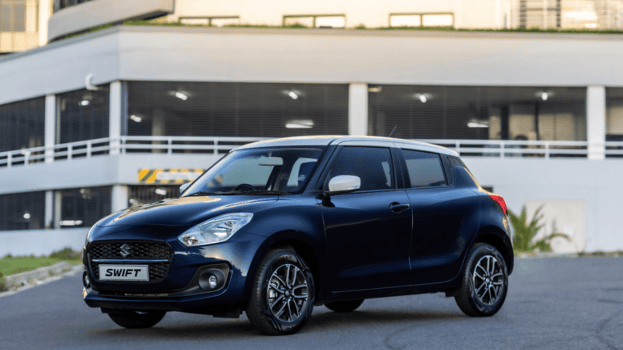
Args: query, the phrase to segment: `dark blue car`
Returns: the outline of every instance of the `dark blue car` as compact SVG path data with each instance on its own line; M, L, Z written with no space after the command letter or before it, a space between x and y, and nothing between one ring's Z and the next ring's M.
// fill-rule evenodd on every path
M88 306L100 308L118 325L129 328L151 327L159 322L168 310L237 318L244 310L251 323L262 333L276 335L296 333L311 317L314 305L323 305L337 312L354 311L365 299L400 295L442 292L454 298L462 311L471 316L492 316L502 307L508 290L508 276L513 270L513 254L504 199L481 188L455 152L429 144L388 138L327 136L281 139L254 143L230 152L183 191L180 197L114 213L95 224L86 238L83 261L86 267L83 296Z

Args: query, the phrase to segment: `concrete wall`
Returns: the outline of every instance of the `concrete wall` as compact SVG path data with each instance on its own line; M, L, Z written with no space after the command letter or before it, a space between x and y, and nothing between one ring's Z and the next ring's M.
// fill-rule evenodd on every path
M77 229L40 230L18 231L0 231L0 258L10 254L14 256L33 255L37 256L48 255L53 252L69 247L77 251L81 251L83 247L89 228L75 228Z
M150 18L167 14L173 12L175 0L97 0L99 1L89 2L63 9L53 14L49 19L47 31L49 41L66 35L83 31L105 24L114 23L129 19L142 18Z
M99 84L121 80L341 83L450 85L519 86L623 86L623 69L619 66L623 53L622 38L617 35L580 35L537 33L472 33L452 32L320 30L284 30L229 28L196 28L123 26L50 44L45 47L0 58L0 104L83 88L87 74L93 74L92 83Z
M610 251L623 250L623 231L620 224L620 203L623 196L623 184L620 180L620 175L623 171L623 161L610 159L589 161L582 159L557 160L531 159L512 159L496 160L484 158L462 158L482 186L493 186L494 192L502 195L513 212L519 213L525 204L537 201L543 202L556 200L571 201L583 201L585 209L585 251ZM537 205L530 205L529 219ZM558 220L559 225L563 222Z

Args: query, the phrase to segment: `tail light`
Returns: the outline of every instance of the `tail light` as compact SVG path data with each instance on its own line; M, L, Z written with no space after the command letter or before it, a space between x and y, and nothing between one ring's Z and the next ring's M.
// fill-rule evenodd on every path
M501 208L505 216L507 216L507 206L503 198L503 197L496 195L491 194L489 195L491 199L498 203L498 204Z

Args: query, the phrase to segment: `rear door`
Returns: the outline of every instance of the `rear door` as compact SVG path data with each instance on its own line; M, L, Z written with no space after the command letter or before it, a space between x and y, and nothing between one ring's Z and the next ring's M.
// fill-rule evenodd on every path
M420 284L440 282L450 280L458 273L461 266L461 255L465 245L461 233L464 229L462 225L473 209L470 198L466 196L465 189L455 188L448 183L440 156L436 153L403 148L401 152L403 156L403 164L406 190L413 212L413 237L410 254L411 278L411 284Z
M411 243L411 212L407 195L403 189L397 189L397 181L395 167L389 147L377 147L348 146L340 148L325 177L324 183L328 183L331 177L342 175L353 175L361 178L361 188L355 192L331 196L322 200L322 206L328 252L330 256L334 291L347 291L389 287L404 285L409 273L409 250Z

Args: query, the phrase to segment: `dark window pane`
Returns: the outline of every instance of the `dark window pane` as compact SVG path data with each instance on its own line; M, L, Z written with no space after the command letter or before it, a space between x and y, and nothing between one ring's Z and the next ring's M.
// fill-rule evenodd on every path
M60 191L61 201L61 212L59 225L61 228L88 227L96 223L97 221L111 213L111 187L98 187L74 189Z
M23 193L0 195L0 231L15 230L25 230L44 229L45 196L45 192L31 192L29 193Z
M240 83L176 82L128 82L128 135L181 136L281 137L292 136L348 133L348 85L324 84L274 84Z
M4 105L0 106L0 152L25 148L44 146L45 99L42 97Z
M393 137L412 139L433 139L552 140L586 140L585 102L586 98L586 88L500 87L459 87L383 85L371 86L369 94L370 133L377 136L388 136L392 129L397 126Z
M60 132L59 143L66 143L107 137L109 134L109 85L100 86L99 91L90 91L85 89L66 93L58 95L58 105L60 125Z
M13 11L14 9L13 18L13 31L20 32L24 32L26 29L26 4L24 0L19 0L14 2Z
M439 155L432 153L407 150L402 150L402 153L405 159L410 182L410 188L447 185L443 169Z
M389 148L357 147L344 147L333 164L326 181L328 182L332 177L343 175L349 175L358 176L361 180L361 185L360 190L378 190L394 188L394 178Z
M12 29L11 18L12 12L11 3L9 2L0 2L0 32L4 32L11 31Z
M180 185L158 185L156 186L129 186L129 200L128 207L134 206L138 206L155 202L167 198L177 198L180 194Z

